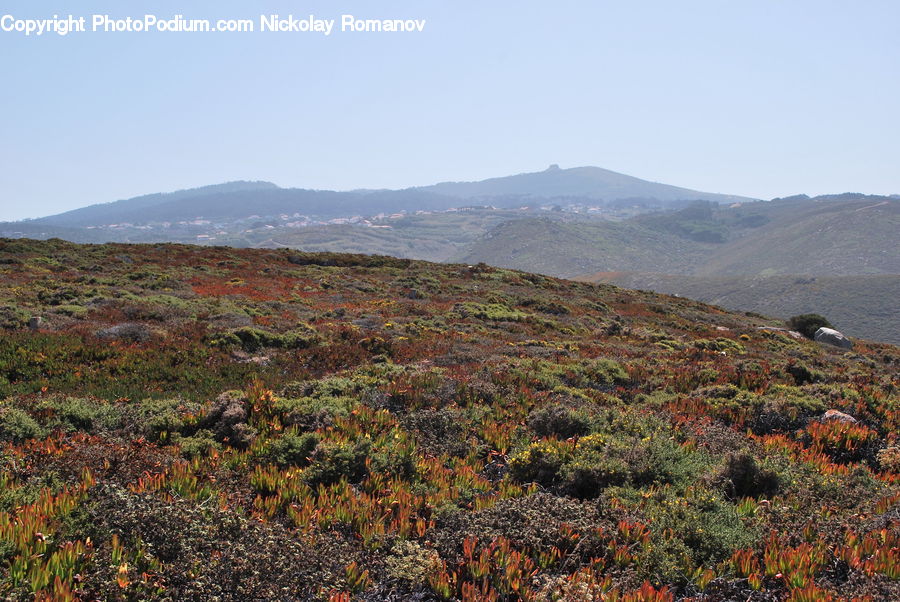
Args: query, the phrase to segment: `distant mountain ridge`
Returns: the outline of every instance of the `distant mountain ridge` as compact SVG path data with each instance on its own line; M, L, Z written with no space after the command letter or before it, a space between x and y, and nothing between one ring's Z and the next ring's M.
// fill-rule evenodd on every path
M545 171L488 179L478 182L447 182L429 186L392 190L370 190L340 191L281 188L270 182L239 181L168 193L158 193L90 206L28 221L59 227L81 227L125 223L137 224L196 219L236 219L253 215L297 214L328 218L422 210L446 210L475 202L502 207L516 207L525 202L546 201L563 198L598 203L634 200L655 202L662 206L670 203L698 200L726 203L752 200L745 197L708 193L648 181L596 167L581 167L565 169L553 166Z
M645 180L598 167L588 166L562 169L552 164L547 170L495 178L473 182L445 182L416 189L461 198L484 198L514 196L528 196L540 198L565 197L581 197L609 201L628 199L655 199L661 201L700 200L728 203L755 200L747 197L703 192Z

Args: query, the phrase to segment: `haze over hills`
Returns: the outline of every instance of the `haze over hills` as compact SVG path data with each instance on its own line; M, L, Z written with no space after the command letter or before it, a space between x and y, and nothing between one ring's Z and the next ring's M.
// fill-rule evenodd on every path
M269 182L235 182L162 194L152 194L114 202L95 205L30 221L60 227L97 226L124 222L134 224L192 219L235 219L252 215L273 216L288 213L323 218L423 210L445 210L467 204L460 199L485 201L497 207L514 207L526 202L544 202L561 199L599 204L632 201L651 206L664 206L684 201L703 200L728 203L748 198L702 192L647 181L596 167L564 169L552 166L548 170L490 179L479 182L446 183L400 190L361 190L342 192L279 187Z

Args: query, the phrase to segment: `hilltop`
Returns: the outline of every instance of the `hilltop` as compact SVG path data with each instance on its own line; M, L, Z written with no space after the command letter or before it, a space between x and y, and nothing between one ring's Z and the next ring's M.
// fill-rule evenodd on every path
M0 595L14 599L41 597L98 599L545 600L605 599L666 601L701 596L708 601L900 597L898 400L900 348L856 339L850 352L793 337L776 321L674 297L475 264L443 265L394 257L165 244L79 245L59 240L0 240L0 560Z
M445 182L416 189L448 196L470 199L489 199L522 198L526 199L571 198L591 199L605 201L618 201L637 200L670 202L690 200L702 200L720 203L730 203L754 200L746 197L703 192L640 179L598 167L588 166L563 169L556 165L552 165L544 171L527 173L472 182Z

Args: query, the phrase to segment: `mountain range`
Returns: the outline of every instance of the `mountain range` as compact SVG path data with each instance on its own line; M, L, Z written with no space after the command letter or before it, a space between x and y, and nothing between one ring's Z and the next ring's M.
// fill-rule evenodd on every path
M154 194L91 206L33 220L37 224L62 227L79 227L123 223L140 224L201 218L212 220L241 218L252 215L271 216L296 213L317 218L328 218L423 210L446 210L460 206L460 200L479 201L500 207L516 207L525 202L561 200L602 203L629 201L657 206L694 200L732 202L751 199L696 191L643 180L596 167L561 169L555 165L542 172L527 173L475 182L447 182L429 186L396 190L360 190L343 192L294 188L281 188L270 182L234 182L162 194Z
M783 317L812 311L829 314L850 335L900 343L900 321L894 292L900 287L900 198L849 193L812 198L802 195L767 201L702 192L655 183L595 167L561 169L554 165L546 170L473 182L450 182L400 190L323 191L281 187L269 182L234 182L95 205L39 219L0 224L0 237L45 239L55 237L77 242L168 242L377 254L442 262L479 263L690 296L730 308ZM802 285L812 277L816 285Z

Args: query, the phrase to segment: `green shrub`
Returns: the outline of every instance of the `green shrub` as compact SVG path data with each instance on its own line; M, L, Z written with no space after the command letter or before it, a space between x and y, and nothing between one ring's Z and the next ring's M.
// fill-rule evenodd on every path
M313 463L305 470L304 479L312 486L333 484L345 478L352 483L360 482L367 474L366 459L371 451L371 443L367 440L363 439L353 443L325 443L318 445L312 457Z
M302 349L313 345L316 339L314 331L308 327L284 333L274 333L251 327L242 327L223 333L212 335L208 340L210 345L221 347L239 347L248 352L254 352L264 348Z
M18 408L10 408L0 409L0 441L10 441L14 443L19 443L31 439L41 438L46 435L46 431L26 412Z
M298 434L295 429L284 433L282 437L272 440L269 444L266 456L269 461L280 466L305 466L310 463L310 459L319 443L319 437L313 433Z
M287 426L295 426L302 430L315 430L333 425L334 417L345 416L357 404L356 400L349 397L326 395L318 397L303 397L296 399L278 399L275 403L273 410L282 417L282 422Z
M818 314L811 313L809 314L803 314L791 317L786 322L787 326L791 329L799 332L809 339L813 338L816 331L822 327L833 328L832 324L825 317Z
M219 451L222 447L215 438L214 434L209 430L203 429L188 437L182 437L176 438L177 443L183 456L188 459L203 457L207 457L215 451Z
M596 497L609 487L628 484L638 486L672 484L682 488L694 481L711 463L704 454L685 449L662 432L650 431L653 423L631 416L607 423L607 430L577 439L575 443L547 439L532 444L510 459L509 468L511 477L520 482L533 482L582 499ZM621 428L626 421L632 422L631 429Z
M165 400L145 400L139 405L137 429L153 441L166 441L174 434L181 434L187 427L184 417L187 409L181 400L175 399Z
M526 313L514 310L504 304L496 303L481 304L481 303L466 302L459 304L456 309L462 317L471 316L481 320L500 321L522 321L530 316Z
M746 348L741 344L731 339L720 337L713 340L707 339L699 339L694 342L694 347L701 350L738 354L742 354L746 352Z
M572 459L572 452L567 448L571 447L551 440L546 440L534 443L520 453L511 458L509 464L509 471L512 478L520 482L535 482L547 488L557 484L561 467Z

